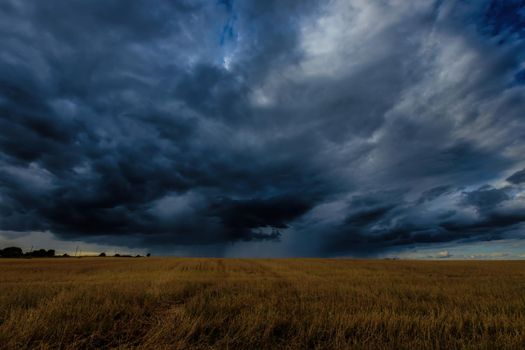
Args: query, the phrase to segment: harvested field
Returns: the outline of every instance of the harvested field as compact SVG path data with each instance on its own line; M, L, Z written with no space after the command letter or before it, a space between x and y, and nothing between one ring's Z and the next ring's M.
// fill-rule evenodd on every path
M140 259L108 258L64 259L0 259L0 349L89 349L93 348L194 349L340 349L345 348L368 349L525 349L525 261L384 261L362 260L294 259L273 260L249 259L145 258Z

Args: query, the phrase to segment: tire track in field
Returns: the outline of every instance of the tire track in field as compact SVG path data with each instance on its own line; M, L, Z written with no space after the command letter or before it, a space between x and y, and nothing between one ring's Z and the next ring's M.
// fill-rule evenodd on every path
M261 275L270 277L270 289L271 297L265 302L267 311L263 316L267 322L261 327L260 334L262 343L271 342L275 344L276 348L285 348L289 342L297 337L299 328L296 321L300 319L305 309L302 296L299 291L296 278L301 276L283 262L273 262L261 260L253 260L250 262L261 270Z
M168 314L179 314L184 312L184 306L192 299L203 292L217 285L220 281L224 281L228 276L228 272L224 263L223 259L219 259L215 260L212 260L217 266L218 275L208 281L204 281L196 282L196 287L194 282L190 284L184 288L180 296L179 296L174 300L169 302L168 306L166 309ZM175 279L171 282L177 282L177 279Z
M276 271L276 267L271 264L270 262L258 260L251 260L250 263L255 266L261 269L266 274L274 279L273 283L276 285L277 291L285 296L290 296L291 294L293 300L300 303L301 299L297 286L290 280L290 276L287 276L281 272ZM286 266L286 270L292 273L296 273L287 267ZM281 263L279 266L282 267L286 265Z
M216 260L208 260L204 263L202 262L194 263L195 271L202 271L203 265L213 263L218 269L211 269L218 272L218 274L209 279L197 281L184 281L187 285L173 298L157 307L157 311L153 314L158 314L147 332L137 343L142 345L147 344L153 345L166 342L162 340L167 336L166 332L170 326L192 321L192 317L187 314L186 306L194 299L227 278L228 274L224 263L221 258ZM179 276L173 278L169 283L181 283ZM182 271L193 271L186 266ZM173 339L174 342L181 341L184 339Z

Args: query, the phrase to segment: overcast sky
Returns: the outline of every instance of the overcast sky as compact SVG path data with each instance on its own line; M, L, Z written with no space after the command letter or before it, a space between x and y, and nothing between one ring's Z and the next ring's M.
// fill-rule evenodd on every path
M88 251L115 250L164 254L230 256L347 256L488 257L492 254L523 255L525 235L525 1L391 0L278 1L70 0L4 0L0 2L0 245L14 244L72 251L80 243Z

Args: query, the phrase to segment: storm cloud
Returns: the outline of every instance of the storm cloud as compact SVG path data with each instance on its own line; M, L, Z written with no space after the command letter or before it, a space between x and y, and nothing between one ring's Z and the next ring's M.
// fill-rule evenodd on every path
M442 0L402 1L270 1L70 0L27 1L5 0L0 7L0 230L20 233L45 231L62 240L79 240L166 251L182 246L205 250L210 245L282 243L289 255L371 255L410 246L524 238L525 208L525 6L524 0L463 2Z

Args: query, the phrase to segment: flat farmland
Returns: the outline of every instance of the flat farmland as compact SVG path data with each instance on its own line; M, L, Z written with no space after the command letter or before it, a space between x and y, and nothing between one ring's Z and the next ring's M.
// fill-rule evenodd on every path
M107 258L0 259L0 349L254 349L525 349L525 261L400 261L321 259L267 259L151 258Z

